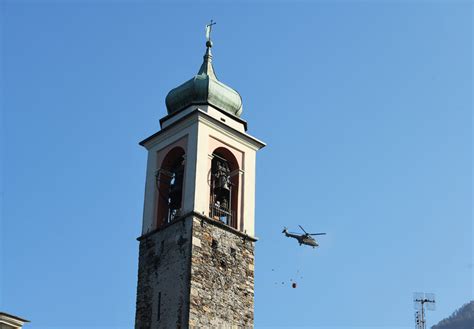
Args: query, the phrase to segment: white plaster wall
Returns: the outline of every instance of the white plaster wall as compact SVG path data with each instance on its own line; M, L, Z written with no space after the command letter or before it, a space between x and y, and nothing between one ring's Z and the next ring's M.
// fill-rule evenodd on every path
M253 145L241 137L231 129L227 129L217 125L205 117L201 116L199 121L198 130L198 157L196 177L196 187L197 191L205 191L201 193L196 193L194 202L196 211L200 213L209 214L209 206L210 188L209 184L210 156L215 144L210 142L210 137L222 141L221 145L230 149L229 146L243 153L241 171L242 169L241 177L240 196L241 199L239 203L243 203L243 208L239 208L238 221L238 229L246 233L251 236L255 235L254 228L255 186L255 158L257 147ZM210 145L213 145L211 149Z
M245 133L245 128L243 124L234 119L229 115L226 115L213 107L208 105L208 106L203 107L203 110L207 113L212 117L220 121L225 123L228 126L234 129L243 133Z
M194 209L193 203L195 186L195 173L197 134L197 126L196 122L190 119L185 121L178 125L148 141L144 145L148 151L147 169L146 175L143 220L142 231L142 235L156 228L156 205L157 193L155 179L155 173L159 166L157 155L160 150L181 139L187 137L186 157L185 168L185 180L183 196L183 213L191 211Z
M255 236L255 193L256 171L256 151L245 152L244 163L244 169L245 173L243 179L244 183L243 184L244 201L243 214L244 219L242 231L246 233L251 236ZM247 217L249 220L245 220Z
M162 123L162 128L166 128L183 117L197 109L198 109L206 113L212 117L223 122L230 127L245 134L245 128L243 124L230 116L223 113L213 107L209 105L193 105L172 116Z

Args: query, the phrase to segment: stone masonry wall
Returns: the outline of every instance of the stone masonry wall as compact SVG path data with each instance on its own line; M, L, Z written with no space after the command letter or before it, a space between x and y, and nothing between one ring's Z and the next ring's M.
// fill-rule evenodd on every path
M240 235L198 218L194 218L193 222L190 301L189 324L190 328L253 328L254 310L254 242L245 239Z
M189 312L189 294L192 217L178 221L140 240L136 314L135 329L188 328Z

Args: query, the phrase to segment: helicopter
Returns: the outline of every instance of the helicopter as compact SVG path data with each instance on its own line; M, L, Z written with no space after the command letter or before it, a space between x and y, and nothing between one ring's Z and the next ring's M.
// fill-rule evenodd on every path
M327 233L307 233L301 225L298 225L304 233L305 234L300 234L288 232L287 228L285 227L282 232L283 233L284 233L286 237L291 237L297 239L301 247L302 243L303 244L311 246L314 248L320 246L317 242L312 236L320 235L324 235Z

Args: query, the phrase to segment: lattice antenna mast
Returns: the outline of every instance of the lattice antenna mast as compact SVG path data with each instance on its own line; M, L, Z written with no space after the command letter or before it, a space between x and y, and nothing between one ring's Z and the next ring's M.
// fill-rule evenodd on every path
M414 307L416 311L415 314L415 319L416 329L426 329L425 308L426 306L426 310L435 310L436 301L435 300L435 295L431 293L414 293L414 299L413 297Z

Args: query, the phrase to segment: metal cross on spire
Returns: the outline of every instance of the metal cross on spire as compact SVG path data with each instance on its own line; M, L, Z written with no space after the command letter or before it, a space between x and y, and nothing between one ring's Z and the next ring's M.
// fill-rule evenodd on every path
M205 29L206 31L206 43L208 46L208 48L210 44L212 46L211 40L211 36L212 26L216 24L216 22L215 22L211 19L210 23L206 25Z

